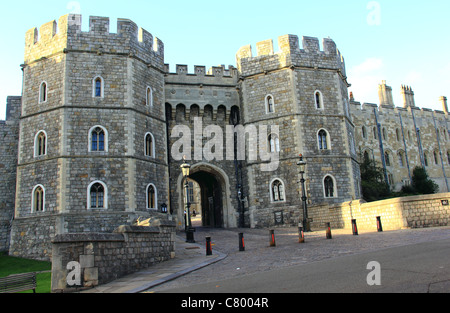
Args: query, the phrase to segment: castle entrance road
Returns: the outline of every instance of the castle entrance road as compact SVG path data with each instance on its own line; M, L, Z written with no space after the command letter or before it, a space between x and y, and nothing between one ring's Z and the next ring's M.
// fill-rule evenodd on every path
M411 229L378 233L364 233L360 231L359 236L353 236L349 230L332 230L333 239L327 241L325 231L317 231L305 234L306 244L298 244L298 234L295 228L275 228L276 247L269 247L269 230L242 229L230 230L199 228L196 233L197 243L204 246L204 236L212 237L213 248L228 255L224 260L148 291L150 292L205 293L278 293L301 292L344 292L349 293L358 292L450 292L450 227ZM246 251L238 252L238 232L244 232Z
M375 293L379 292L390 293L450 293L450 240L439 241L386 249L379 251L342 257L296 266L289 267L235 278L187 287L180 289L168 290L168 292L185 293L319 293ZM371 282L375 280L374 268L367 269L368 262L377 261L380 265L380 274L379 285L370 286L367 281Z

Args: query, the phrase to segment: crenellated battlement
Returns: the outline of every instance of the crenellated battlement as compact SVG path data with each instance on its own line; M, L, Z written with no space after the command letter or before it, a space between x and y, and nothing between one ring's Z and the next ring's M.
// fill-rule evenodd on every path
M234 66L230 65L226 69L225 65L210 67L208 71L205 66L200 66L198 65L194 66L194 72L189 74L189 69L187 65L176 64L175 74L170 72L169 64L165 64L165 72L167 73L166 82L173 82L171 83L186 81L187 79L190 83L197 84L236 84L238 75L237 70Z
M29 63L44 57L48 57L59 52L72 52L70 51L98 53L98 55L107 54L123 54L139 58L159 68L163 69L164 63L164 46L163 42L144 29L137 26L133 21L126 19L117 19L117 33L110 33L110 19L106 17L91 16L89 19L89 32L82 31L82 16L77 14L70 14L60 17L58 21L52 21L41 26L39 29L35 28L29 30L26 34L25 57L25 63Z
M290 66L318 68L323 68L340 70L345 77L345 65L344 58L337 48L335 42L331 39L327 38L322 41L323 50L320 50L319 39L314 37L308 37L304 36L302 39L302 48L297 35L286 35L278 37L278 42L279 52L274 52L273 41L270 39L256 43L256 56L253 55L252 46L248 45L241 47L238 51L236 55L238 69L243 76L252 75L261 70L261 66L267 71Z

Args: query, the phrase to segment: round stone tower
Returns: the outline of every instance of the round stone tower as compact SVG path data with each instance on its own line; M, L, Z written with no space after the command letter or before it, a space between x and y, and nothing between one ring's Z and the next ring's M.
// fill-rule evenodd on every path
M166 149L155 149L166 145L164 94L164 47L162 42L129 20L119 19L117 23L117 33L109 33L109 18L89 17L89 32L82 31L80 15L69 14L42 26L40 30L32 29L26 34L22 107L21 117L15 217L12 228L10 254L38 259L48 259L51 253L51 241L55 234L85 232L111 232L120 224L130 223L140 216L147 217L158 213L162 204L168 202L168 170Z
M301 49L298 37L294 35L285 35L278 38L279 52L274 52L272 39L256 43L257 55L253 55L251 46L244 46L237 52L237 66L239 72L244 124L257 127L259 135L259 158L247 163L246 169L248 178L249 211L251 226L255 227L289 223L295 225L303 215L302 209L300 176L297 164L301 153L307 162L305 177L309 205L316 205L345 202L360 197L360 175L354 141L354 128L349 111L348 100L348 86L344 61L334 42L330 39L323 39L323 50L320 49L318 38L303 37ZM323 221L315 220L313 226L323 227ZM260 157L268 152L270 157Z

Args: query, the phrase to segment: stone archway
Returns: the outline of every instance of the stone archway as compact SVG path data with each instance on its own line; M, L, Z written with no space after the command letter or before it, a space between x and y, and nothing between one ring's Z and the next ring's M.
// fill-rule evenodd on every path
M227 174L221 169L211 164L201 162L191 166L190 175L190 179L198 183L201 189L202 225L207 227L228 228L232 228L236 227L236 213L231 203L230 183ZM178 218L180 221L184 220L184 189L184 180L181 174L179 175L177 187L179 196L179 203Z

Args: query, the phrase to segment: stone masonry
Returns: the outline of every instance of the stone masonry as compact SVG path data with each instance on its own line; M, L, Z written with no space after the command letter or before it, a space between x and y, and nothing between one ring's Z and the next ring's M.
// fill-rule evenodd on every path
M9 244L11 225L14 214L14 206L16 179L17 153L17 144L19 137L19 122L21 98L19 97L8 97L7 106L6 121L0 121L0 138L1 142L0 149L0 175L1 179L0 188L0 251L7 251L9 248Z
M423 165L444 193L449 191L447 178L450 173L450 146L447 99L441 96L443 111L420 109L415 105L413 88L402 85L403 107L395 107L392 98L392 88L384 82L379 85L380 104L359 103L347 92L351 82L346 73L344 58L333 40L324 38L321 47L317 38L286 35L278 37L279 51L274 51L272 39L257 43L255 54L250 45L237 49L236 66L194 67L192 74L186 65L176 65L173 70L164 62L164 43L128 19L117 19L117 34L109 31L110 19L102 17L89 17L89 32L82 31L82 15L70 14L26 32L23 72L23 96L8 98L7 120L0 123L0 170L2 174L0 188L0 249L9 251L11 255L48 260L52 257L52 240L60 235L71 233L110 233L121 225L130 225L140 217L157 217L174 221L179 230L184 229L186 196L180 168L184 155L191 166L190 180L198 183L203 226L213 227L268 227L297 224L303 217L298 162L300 153L307 162L306 191L313 225L320 221L321 208L361 199L359 165L362 157L370 157L382 165L391 188L397 190L409 183L414 166ZM167 205L168 215L160 214L163 204Z
M52 292L71 292L93 287L104 284L159 263L170 260L175 252L175 224L171 222L160 222L158 226L145 227L133 226L120 226L111 233L71 233L57 235L53 241L52 274ZM74 276L75 285L68 284L68 279L71 269L66 267L72 262L76 262L79 267L79 277Z

